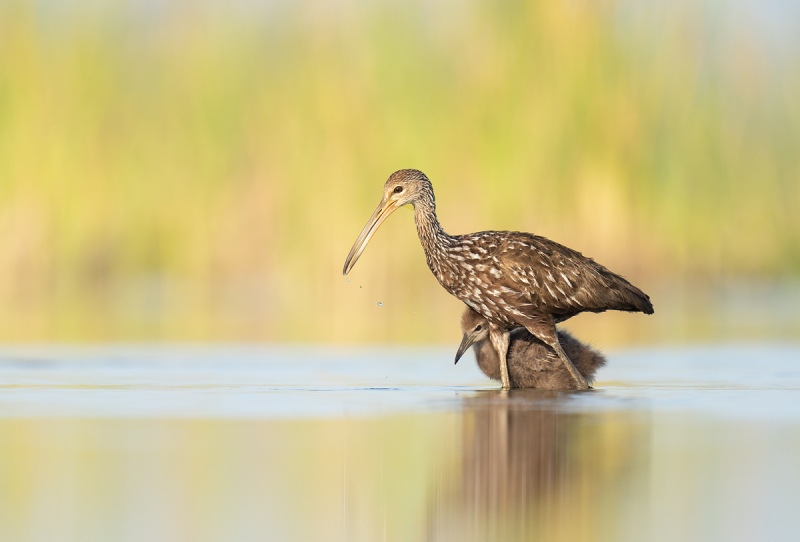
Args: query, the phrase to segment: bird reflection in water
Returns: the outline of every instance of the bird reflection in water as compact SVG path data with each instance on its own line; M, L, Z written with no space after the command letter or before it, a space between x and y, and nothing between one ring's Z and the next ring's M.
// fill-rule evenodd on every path
M624 494L643 494L649 453L648 425L642 413L573 411L568 410L580 396L572 392L527 389L508 392L488 390L463 400L461 418L461 457L450 473L442 473L428 503L427 539L440 541L503 540L586 540L613 539L613 522L606 523L607 503L624 501Z

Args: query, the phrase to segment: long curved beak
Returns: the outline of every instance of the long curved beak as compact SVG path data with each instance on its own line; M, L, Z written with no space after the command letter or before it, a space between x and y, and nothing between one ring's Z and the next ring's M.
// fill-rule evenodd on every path
M372 236L382 223L398 208L392 200L387 201L383 199L371 216L353 245L346 259L343 269L343 275L347 275L354 266L361 255Z
M475 334L470 334L464 333L461 343L457 351L454 364L457 364L460 359L463 355L470 347L474 342L475 338Z

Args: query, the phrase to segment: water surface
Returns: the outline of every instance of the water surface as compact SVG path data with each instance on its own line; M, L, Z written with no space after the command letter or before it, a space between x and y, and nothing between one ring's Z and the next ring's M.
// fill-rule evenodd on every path
M594 391L565 393L517 390L504 394L480 375L470 355L454 367L452 349L352 349L222 346L3 347L0 351L0 540L368 540L796 540L800 495L800 344L715 346L612 352Z

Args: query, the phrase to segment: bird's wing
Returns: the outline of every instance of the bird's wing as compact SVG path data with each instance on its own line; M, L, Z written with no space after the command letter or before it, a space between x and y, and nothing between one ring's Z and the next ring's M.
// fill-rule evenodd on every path
M626 292L619 293L629 287L644 296L625 280L589 258L574 250L542 237L523 233L497 236L492 258L502 274L501 283L508 291L508 297L516 297L516 301L522 308L527 302L532 310L552 314L557 320L564 319L583 311L634 310L626 300Z

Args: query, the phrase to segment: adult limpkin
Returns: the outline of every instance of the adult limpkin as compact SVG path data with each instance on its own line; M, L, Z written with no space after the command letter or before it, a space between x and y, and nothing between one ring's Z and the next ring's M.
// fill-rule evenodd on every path
M503 231L488 231L453 236L446 233L436 219L434 194L431 182L422 171L407 169L394 172L385 183L383 197L349 252L342 273L347 275L355 264L374 233L390 214L403 205L412 204L418 234L430 269L445 289L488 320L489 326L489 339L499 355L502 389L511 389L506 360L510 331L522 326L554 350L576 382L579 389L587 389L588 385L560 346L555 325L581 312L600 312L611 310L652 313L653 309L648 296L623 278L576 251L543 237L528 233Z
M511 332L507 360L509 378L511 387L554 390L575 389L576 382L553 351L544 343L532 335L525 328L517 328ZM501 380L499 357L489 340L488 320L470 308L466 307L461 319L461 326L463 337L455 358L456 364L468 349L473 348L478 366L487 377L496 380ZM567 331L559 329L557 333L560 345L581 375L591 384L598 369L606 364L606 360L602 353L575 338Z

